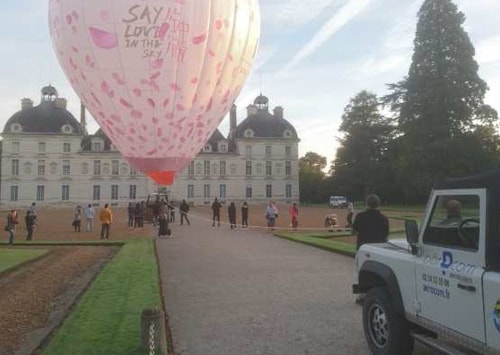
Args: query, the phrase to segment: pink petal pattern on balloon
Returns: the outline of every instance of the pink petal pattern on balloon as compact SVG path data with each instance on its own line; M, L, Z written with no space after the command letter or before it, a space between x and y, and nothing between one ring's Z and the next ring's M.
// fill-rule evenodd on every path
M105 49L110 49L118 47L118 38L116 34L101 30L94 27L89 27L89 31L94 44L98 47Z
M206 1L168 0L122 0L118 1L88 0L49 0L49 20L51 35L56 53L71 84L103 130L130 163L143 172L163 170L175 171L184 167L200 150L221 121L236 98L252 66L259 37L260 20L258 10L258 0Z

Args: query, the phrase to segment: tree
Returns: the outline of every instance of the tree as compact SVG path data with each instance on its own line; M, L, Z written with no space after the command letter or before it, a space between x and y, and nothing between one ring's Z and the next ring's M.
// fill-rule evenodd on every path
M339 130L345 134L340 140L341 145L337 151L337 155L332 169L333 173L333 181L340 186L344 186L348 195L362 198L371 192L375 191L380 182L378 178L382 172L383 158L394 129L389 120L380 114L379 109L380 104L376 95L366 91L362 91L351 100L344 112Z
M493 158L498 156L498 148L481 151L483 166L479 167L475 159L470 160L470 154L459 155L457 149L461 152L470 150L479 153L474 143L480 137L497 143L492 144L497 147L498 141L494 131L483 127L491 127L498 117L495 110L484 104L484 96L489 87L478 75L478 65L474 58L475 50L467 34L462 27L466 18L450 0L425 0L419 11L412 61L407 77L398 83L389 85L391 93L383 99L390 105L398 120L401 138L397 145L398 155L397 175L406 181L408 197L418 199L427 195L433 181L447 176L463 175L488 166Z
M309 152L305 154L305 156L299 159L299 167L302 171L304 169L309 170L318 174L323 174L323 170L326 166L327 161L326 157L321 156L318 154L313 152Z
M320 156L319 154L312 152L307 152L305 156L299 159L299 181L301 202L310 203L321 203L325 202L325 193L324 189L325 185L324 181L326 176L322 170L326 167L326 157Z

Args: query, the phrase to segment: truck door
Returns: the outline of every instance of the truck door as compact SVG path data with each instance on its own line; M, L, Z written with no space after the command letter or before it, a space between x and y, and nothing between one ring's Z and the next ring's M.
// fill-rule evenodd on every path
M485 343L482 279L485 263L486 189L464 189L462 190L438 190L433 193L420 235L420 251L416 266L417 299L416 306L417 317L430 325L444 326L466 337Z

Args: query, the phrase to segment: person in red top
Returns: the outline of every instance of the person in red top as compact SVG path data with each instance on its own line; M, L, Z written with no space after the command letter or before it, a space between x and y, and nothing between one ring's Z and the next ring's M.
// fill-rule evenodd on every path
M298 217L299 213L298 208L296 203L294 202L290 208L289 214L290 214L291 225L294 231L296 231L298 227Z

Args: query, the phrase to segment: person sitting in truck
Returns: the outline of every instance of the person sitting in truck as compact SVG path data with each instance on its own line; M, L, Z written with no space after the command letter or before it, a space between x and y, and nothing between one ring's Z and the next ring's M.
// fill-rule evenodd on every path
M447 215L445 219L439 223L440 225L445 226L455 226L459 225L462 221L461 211L462 207L461 203L457 200L455 199L452 199L448 200L446 205Z
M366 201L367 209L364 211L357 214L353 224L353 230L357 235L357 250L362 245L366 243L382 243L387 241L389 232L389 223L387 218L378 208L380 204L380 200L378 196L374 194L367 195Z

